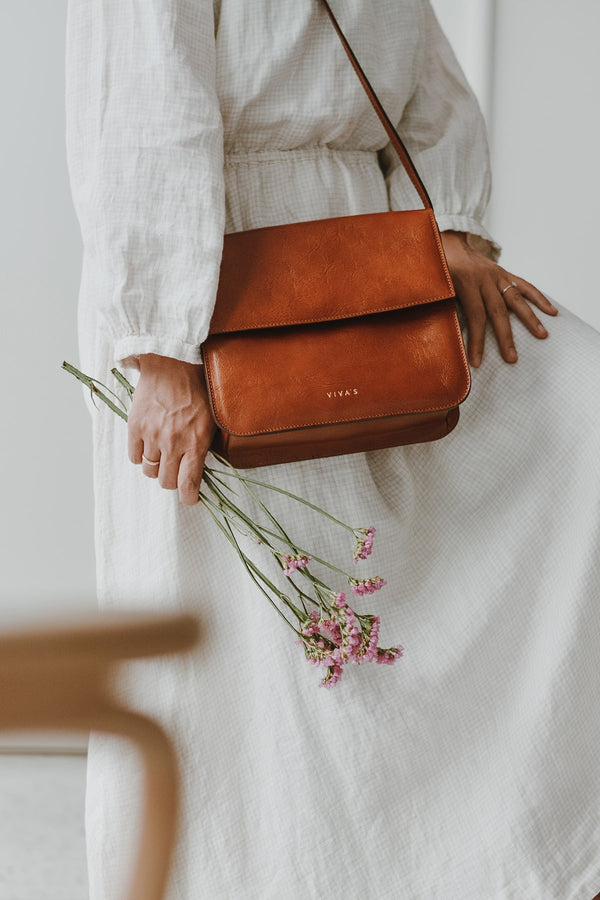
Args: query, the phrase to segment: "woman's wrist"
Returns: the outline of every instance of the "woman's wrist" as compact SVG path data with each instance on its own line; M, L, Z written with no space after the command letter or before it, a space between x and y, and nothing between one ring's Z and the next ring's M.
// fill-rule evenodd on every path
M440 233L440 235L443 247L445 252L453 247L461 246L468 249L469 247L467 233L449 230Z
M198 372L202 370L202 365L188 362L170 357L161 356L152 352L147 354L142 354L138 357L140 373L143 375L148 374L162 374L166 375L181 372Z

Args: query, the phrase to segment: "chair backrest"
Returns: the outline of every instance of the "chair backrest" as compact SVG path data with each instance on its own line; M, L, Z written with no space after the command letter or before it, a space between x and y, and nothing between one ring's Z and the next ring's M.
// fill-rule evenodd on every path
M119 704L110 692L116 666L128 660L187 651L196 644L198 637L198 622L190 615L120 614L112 613L63 623L59 622L0 633L0 730L22 731L43 730L79 732L102 731L128 738L136 744L145 764L145 798L138 856L126 900L163 900L176 836L179 800L177 759L170 739L155 721Z

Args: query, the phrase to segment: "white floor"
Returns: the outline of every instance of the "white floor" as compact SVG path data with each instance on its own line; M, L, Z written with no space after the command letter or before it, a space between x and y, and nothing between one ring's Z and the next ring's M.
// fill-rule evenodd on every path
M84 834L84 804L86 757L82 755L22 755L0 754L0 900L88 900Z

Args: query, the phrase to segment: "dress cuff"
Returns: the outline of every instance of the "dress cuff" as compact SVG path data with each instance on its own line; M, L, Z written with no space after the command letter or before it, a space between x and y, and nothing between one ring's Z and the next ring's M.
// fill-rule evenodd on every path
M151 335L129 335L116 340L113 350L113 357L118 367L139 369L139 355L151 353L176 359L193 364L202 364L200 347L177 338L160 337Z
M457 214L436 214L436 218L440 232L451 230L466 233L469 244L475 249L495 262L499 259L502 247L496 242L479 221L469 216Z

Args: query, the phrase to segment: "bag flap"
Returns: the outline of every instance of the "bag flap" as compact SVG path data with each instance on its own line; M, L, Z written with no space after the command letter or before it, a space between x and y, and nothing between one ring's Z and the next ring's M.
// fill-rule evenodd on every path
M444 255L433 210L424 209L339 217L243 231L225 235L217 299L209 333L216 334L351 318L455 297Z

